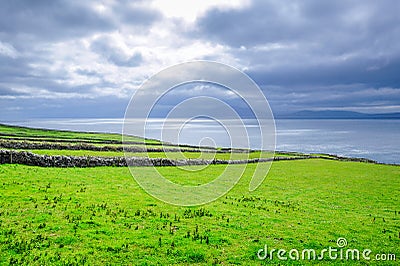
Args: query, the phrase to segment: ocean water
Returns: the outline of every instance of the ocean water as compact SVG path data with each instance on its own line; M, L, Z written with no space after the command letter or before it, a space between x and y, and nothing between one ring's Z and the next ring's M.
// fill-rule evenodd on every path
M293 151L311 153L326 153L344 156L372 159L383 163L400 164L400 120L321 120L284 119L275 121L276 129L276 151ZM2 123L33 127L96 132L109 132L122 133L123 119L43 119L28 121L6 121ZM216 146L230 146L229 135L220 124L207 121L195 121L195 123L187 124L180 132L179 143L198 145L204 138L211 139ZM161 130L162 126L162 120L153 119L148 122L146 130L146 137L158 139L162 138ZM246 127L250 140L252 148L257 148L259 137L259 132L252 121L245 121ZM182 121L176 121L176 127L182 127ZM210 145L209 141L204 143Z
M379 162L400 164L400 120L329 120L277 120L277 150L283 150L334 154L351 157L368 158Z

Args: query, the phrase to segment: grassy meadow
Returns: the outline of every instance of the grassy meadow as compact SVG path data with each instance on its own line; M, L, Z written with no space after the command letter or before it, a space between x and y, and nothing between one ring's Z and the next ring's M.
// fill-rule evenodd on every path
M385 265L396 265L400 258L400 166L321 159L299 160L273 162L267 178L255 192L249 192L248 187L255 164L248 164L245 173L236 186L224 196L213 202L199 207L180 207L167 204L155 199L138 186L127 167L59 168L49 168L12 164L0 165L0 265L171 265L175 264L222 265L264 265L269 264L300 265L309 264L348 265L382 264L374 259L375 254L396 254L396 260L384 261ZM337 247L336 240L341 237L347 238L348 248L372 251L370 261L361 260L332 260L327 257L321 261L299 260L279 260L276 256L272 259L259 260L256 253L267 244L269 248L291 250L314 249L318 251L330 247ZM72 142L86 141L102 145L111 140L116 142L121 141L121 136L116 134L101 134L29 129L16 127L0 126L1 140L20 139L26 142L68 140ZM158 171L174 182L189 185L204 183L214 179L225 169L226 165L209 165L203 170L190 175L183 170L173 167L159 167ZM31 150L37 154L88 156L124 156L119 152L56 150ZM157 140L148 140L132 137L132 142L157 144ZM189 158L198 158L200 153L188 152L184 155ZM148 153L154 158L165 157L164 153ZM216 158L225 158L231 154L216 153ZM145 175L150 173L150 168L142 167L141 172ZM234 152L231 158L242 158L243 154ZM250 157L259 157L261 152L251 152ZM296 156L296 154L281 153L280 156Z

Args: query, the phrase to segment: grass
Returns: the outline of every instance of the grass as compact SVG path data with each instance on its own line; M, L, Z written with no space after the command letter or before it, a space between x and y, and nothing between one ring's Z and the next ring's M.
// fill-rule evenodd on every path
M87 141L95 142L108 141L117 141L121 142L122 138L120 134L93 133L88 132L84 133L83 132L65 131L56 130L40 129L4 125L0 124L0 131L2 134L4 139L7 139L11 137L20 139L29 138L34 138L43 140L48 139L54 140ZM125 140L128 141L143 142L150 143L159 144L160 142L156 140L145 140L142 138L131 136L127 136Z
M349 248L373 250L371 257L377 253L396 254L398 263L400 251L400 167L396 166L314 159L298 161L274 161L266 179L256 191L249 192L248 187L255 164L247 165L245 173L236 186L224 196L213 202L199 207L177 207L156 200L140 188L126 167L68 168L44 168L20 165L0 165L0 265L149 265L189 264L210 265L252 265L277 264L302 265L310 261L281 261L277 259L260 261L255 254L266 244L271 248L287 250L313 248L319 251L325 248L336 247L336 241L340 236L347 239ZM156 168L159 172L174 182L187 185L197 185L212 180L225 169L226 165L211 165L200 171L192 172L170 167ZM378 261L335 261L324 259L323 264L378 264ZM136 169L139 174L148 175L151 169L144 167ZM57 155L63 152L88 152L84 151L50 151ZM199 156L195 152L186 156ZM150 153L155 157L163 154ZM387 265L397 263L388 261Z
M19 165L0 165L0 185L1 223L0 238L1 264L16 262L20 264L72 263L93 265L110 264L158 264L199 262L209 264L215 263L252 265L260 263L254 255L265 243L275 248L320 248L332 246L338 237L346 237L351 248L368 248L376 252L399 254L400 186L398 167L350 162L341 162L321 160L281 161L273 163L267 179L255 193L248 193L247 188L252 164L237 186L224 197L205 206L193 208L176 207L157 201L143 191L134 181L127 168L115 168L109 167L78 169L71 168L65 169L32 167ZM224 169L224 165L208 166L203 173L192 177L204 183ZM191 180L174 168L158 169L176 182L190 184Z

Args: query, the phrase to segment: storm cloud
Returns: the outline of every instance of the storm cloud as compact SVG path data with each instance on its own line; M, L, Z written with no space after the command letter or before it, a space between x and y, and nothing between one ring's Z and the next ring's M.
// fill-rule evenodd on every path
M302 110L348 110L364 112L400 112L400 31L400 1L379 1L222 1L182 7L177 0L170 2L178 6L166 8L158 1L27 1L2 1L0 12L0 92L1 120L55 117L122 117L127 103L143 81L169 65L199 59L213 60L231 65L242 70L256 81L267 97L273 110L277 114Z
M207 36L214 41L229 46L240 58L247 67L246 72L268 93L268 87L272 106L276 109L323 109L348 108L353 110L368 111L366 107L373 107L376 112L380 105L384 111L390 106L395 110L399 111L400 65L400 49L397 44L400 40L400 18L397 11L400 10L400 3L396 1L253 1L249 6L238 10L227 10L215 9L210 11L198 20L197 35ZM358 97L354 97L355 90Z

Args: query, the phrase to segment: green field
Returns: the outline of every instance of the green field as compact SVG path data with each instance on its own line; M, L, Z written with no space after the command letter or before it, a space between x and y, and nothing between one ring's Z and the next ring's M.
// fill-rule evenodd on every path
M44 140L59 140L80 141L87 141L95 143L97 142L122 141L121 135L117 134L93 133L86 132L62 131L43 129L37 129L4 125L0 124L0 128L1 138L4 139L15 138L23 140L29 138ZM132 136L126 137L125 141L133 141L159 144L160 142L156 140L144 140L144 139Z
M383 263L374 259L375 254L396 254L396 261L386 261L384 265L397 265L400 257L400 167L367 163L338 161L319 159L309 159L298 161L274 161L264 183L254 193L247 190L255 164L248 164L244 175L236 186L224 196L213 202L199 207L177 207L156 200L140 188L126 167L64 168L45 168L21 165L0 165L0 265L153 265L189 264L210 265L253 265L276 264L301 265L308 264L351 264L362 265ZM298 260L279 260L275 251L273 261L267 259L262 261L257 258L257 252L267 244L269 249L314 249L318 252L327 247L337 248L336 240L343 236L348 242L347 248L372 251L370 260L330 260L327 256L321 261ZM225 169L226 165L211 165L194 175L173 167L159 167L158 171L175 183L194 185L212 180ZM64 138L79 139L88 138L100 140L118 139L118 135L97 134L50 131L40 131L2 126L0 133L33 137ZM88 151L68 151L46 150L52 154L76 153ZM141 167L144 176L152 169ZM110 152L109 156L121 156ZM155 153L149 156L163 156ZM187 156L197 156L193 152Z

